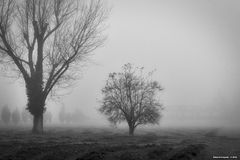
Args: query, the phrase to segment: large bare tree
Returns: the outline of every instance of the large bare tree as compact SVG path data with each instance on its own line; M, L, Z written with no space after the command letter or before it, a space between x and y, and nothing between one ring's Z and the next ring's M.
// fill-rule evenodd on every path
M143 68L135 68L130 64L126 64L123 68L123 72L115 73L110 73L107 81L105 86L102 90L103 96L102 107L101 105L100 111L107 116L109 121L114 124L119 123L123 121L126 121L129 127L129 135L133 135L135 129L138 125L142 125L150 123L150 124L154 124L158 123L161 116L160 112L163 108L159 101L157 94L163 89L158 82L151 79L152 71L146 75L143 74Z
M82 1L78 0L0 0L0 47L1 63L12 66L13 70L23 77L25 83L28 100L27 108L33 116L33 133L43 133L43 114L45 110L45 106L46 100L50 93L58 86L67 87L71 80L75 78L75 71L79 69L78 65L94 50L103 44L105 37L103 36L104 22L106 18L106 10L103 3L99 0Z

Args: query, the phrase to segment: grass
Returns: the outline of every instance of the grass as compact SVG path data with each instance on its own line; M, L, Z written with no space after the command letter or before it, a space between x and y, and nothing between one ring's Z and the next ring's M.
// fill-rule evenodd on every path
M213 155L218 156L235 156L240 157L240 137L231 137L219 134L217 130L203 129L193 129L189 130L173 129L156 129L148 130L140 129L136 131L136 135L132 137L127 135L127 130L123 129L100 128L74 127L62 128L64 127L52 127L45 128L45 133L42 135L34 135L30 134L30 128L24 128L20 127L15 129L9 128L2 128L0 132L0 160L5 159L28 160L26 159L38 160L55 159L64 160L119 160L155 160L159 159L170 160L212 159Z

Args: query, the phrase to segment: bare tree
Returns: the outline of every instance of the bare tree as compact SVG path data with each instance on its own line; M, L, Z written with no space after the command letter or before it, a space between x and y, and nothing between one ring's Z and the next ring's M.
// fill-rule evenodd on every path
M104 22L106 18L106 11L103 3L99 0L82 1L76 0L0 0L0 48L1 62L10 66L19 75L23 77L25 83L28 100L27 108L33 116L33 133L43 133L43 114L45 110L45 103L48 95L60 87L68 87L76 77L76 70L79 70L79 64L84 61L91 52L103 44L106 36L103 36Z
M162 90L162 88L157 81L153 81L151 78L153 72L151 72L146 75L143 74L143 68L135 68L130 64L126 64L123 68L123 72L117 73L110 73L107 81L105 86L102 90L103 95L104 95L100 111L107 116L109 121L114 124L120 123L123 121L127 121L129 128L129 135L133 135L135 128L139 125L143 125L149 123L153 124L157 124L161 116L160 112L163 108L159 101L157 97L158 93Z

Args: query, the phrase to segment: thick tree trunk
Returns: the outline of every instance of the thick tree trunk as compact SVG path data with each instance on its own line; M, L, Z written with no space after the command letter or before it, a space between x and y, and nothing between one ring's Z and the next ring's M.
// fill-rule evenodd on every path
M32 133L35 134L42 134L43 132L43 114L45 109L44 108L45 101L38 100L38 101L34 103L30 103L28 104L29 106L29 110L30 112L33 116L33 124Z
M134 132L135 128L134 129L133 125L129 125L129 134L130 136L134 136Z
M33 118L33 124L32 133L37 134L42 134L43 132L43 113L38 114L40 115L34 115Z
M37 134L42 134L43 132L43 114L45 110L44 105L45 107L45 100L43 97L41 83L36 80L34 81L30 82L26 85L27 87L28 104L28 108L27 108L29 111L33 116L33 124L32 133Z

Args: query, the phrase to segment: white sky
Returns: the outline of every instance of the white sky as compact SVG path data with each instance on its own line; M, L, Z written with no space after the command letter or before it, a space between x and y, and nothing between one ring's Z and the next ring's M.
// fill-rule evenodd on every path
M156 68L154 78L160 82L165 89L162 94L162 102L165 107L160 125L165 126L208 126L212 125L217 126L240 126L238 122L240 111L240 84L240 69L239 65L240 59L240 1L236 0L203 0L199 1L193 0L120 0L108 0L110 5L113 6L108 22L109 25L106 31L108 38L104 47L97 49L91 59L93 63L89 63L87 68L82 69L83 75L82 79L78 80L78 84L69 95L60 98L68 108L79 108L83 113L89 117L89 122L103 123L107 124L103 117L98 112L99 105L98 101L101 97L101 89L104 85L106 79L109 72L120 71L122 65L129 62L139 66L144 66L148 72ZM18 83L13 84L8 82L10 80L2 80L0 87L0 103L20 107L24 106L25 100L25 89ZM51 111L58 110L61 106L49 102L47 107ZM15 95L10 99L10 95Z

